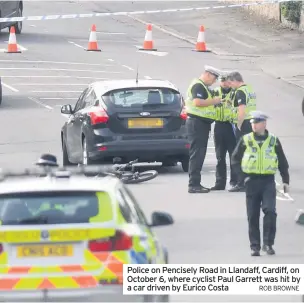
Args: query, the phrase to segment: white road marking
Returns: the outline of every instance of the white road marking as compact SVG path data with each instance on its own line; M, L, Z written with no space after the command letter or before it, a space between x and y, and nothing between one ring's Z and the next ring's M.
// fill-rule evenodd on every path
M36 25L30 25L30 27L36 27Z
M36 75L24 76L15 75L17 76L1 76L1 78L68 78L85 79L103 80L109 80L109 78L100 78L90 77L72 76L56 76L58 75L50 76L46 76L44 75L40 76Z
M0 60L0 62L4 62L19 63L44 63L49 64L47 63L54 64L72 65L79 65L96 66L114 66L112 65L97 64L92 63L74 62L56 61L46 61L40 60L36 61L22 60ZM113 60L108 59L109 61Z
M162 57L168 55L168 52L151 51L141 50L139 49L143 47L141 46L136 45L134 46L138 48L137 52L149 54Z
M124 67L128 69L129 70L134 71L134 69L126 65L121 65Z
M67 71L80 72L84 72L101 73L108 73L121 74L122 72L105 71L95 70L86 70L68 69L64 69L40 68L14 68L10 67L8 68L4 68L0 67L0 70L25 70L42 71Z
M34 91L30 91L30 92L35 93L80 93L84 91L46 91L42 90L42 91L37 90L37 92L35 89Z
M31 97L28 97L28 99L36 103L37 104L38 104L48 109L52 110L53 108L48 105L45 104L41 102L35 98Z
M18 49L22 51L27 51L28 49L19 44L17 44ZM8 41L3 41L6 43L8 43Z
M144 78L148 80L152 80L152 77L148 76L144 76Z
M79 98L59 98L55 97L53 98L49 97L51 98L38 98L41 100L76 100ZM58 106L62 106L60 105L55 105Z
M282 195L281 197L277 195L276 197L278 200L285 201L294 201L294 200L288 193L284 193L284 191L282 190L278 190L278 187L276 190ZM280 185L280 183L275 180L276 186L277 187L281 186Z
M108 61L114 62L114 60L112 59L108 59Z
M19 83L21 84L17 83L14 85L21 86L86 86L89 84L77 84L73 83L75 84L59 83Z
M1 80L2 85L7 88L14 92L18 92L20 91L11 86L7 84L2 81Z
M126 35L126 33L114 32L103 32L97 31L95 32L99 34L110 35Z
M239 40L232 37L229 37L228 35L228 39L229 39L236 43L244 46L248 48L251 48L252 49L257 47L253 45L250 45Z
M87 49L86 48L80 45L75 43L76 42L68 41L69 43L75 45L75 46L83 49Z

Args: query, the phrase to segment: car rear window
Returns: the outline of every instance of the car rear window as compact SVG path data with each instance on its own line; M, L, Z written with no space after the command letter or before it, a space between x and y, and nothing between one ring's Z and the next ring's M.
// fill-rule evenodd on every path
M111 219L111 201L108 194L104 192L50 192L28 193L21 193L0 195L0 215L1 225L16 225L39 224L58 224L81 223L88 223L92 220L100 222L106 221Z
M142 107L145 105L163 105L161 106L180 105L181 103L181 95L179 92L169 88L131 88L129 89L124 89L114 90L108 93L102 97L107 104L111 104L117 107Z

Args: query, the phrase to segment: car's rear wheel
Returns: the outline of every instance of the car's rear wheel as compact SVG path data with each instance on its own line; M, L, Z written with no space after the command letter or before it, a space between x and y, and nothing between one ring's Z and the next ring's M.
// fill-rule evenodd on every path
M87 141L85 137L83 137L82 148L83 146L82 155L82 165L90 165L94 163L92 162L94 161L90 160L87 147Z
M189 159L186 158L181 161L182 168L184 172L188 172L189 168Z
M22 21L19 21L14 25L15 31L16 34L21 34L23 26L23 22ZM23 13L22 11L22 7L20 4L18 9L17 16L18 17L22 17Z

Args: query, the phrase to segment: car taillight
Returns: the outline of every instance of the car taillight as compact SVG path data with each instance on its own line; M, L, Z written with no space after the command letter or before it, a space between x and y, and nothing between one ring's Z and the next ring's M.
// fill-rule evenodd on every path
M132 237L128 236L128 235L121 231L117 231L114 237L103 239L89 241L89 247L90 251L95 252L110 251L127 250L131 249L133 244Z
M180 114L180 118L183 120L186 120L187 118L187 114L186 109L184 106Z
M91 119L91 123L92 125L101 124L107 123L109 119L109 117L105 110L101 109L99 109L94 111L93 111L89 113L90 119Z

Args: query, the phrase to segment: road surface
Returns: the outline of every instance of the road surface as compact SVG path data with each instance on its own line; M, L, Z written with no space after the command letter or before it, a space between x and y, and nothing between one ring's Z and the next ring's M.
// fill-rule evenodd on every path
M303 206L304 163L302 159L304 153L303 134L304 121L299 107L303 96L303 89L275 78L261 69L262 60L273 59L270 44L264 46L264 53L226 42L225 36L217 35L222 26L218 21L229 17L217 10L218 18L210 11L197 13L173 13L154 16L137 15L141 22L127 16L48 21L29 21L24 23L24 31L17 41L22 49L22 54L0 54L0 71L4 87L4 100L0 110L2 129L0 143L0 167L29 167L43 152L55 153L61 159L60 129L66 118L60 114L60 105L70 103L74 105L80 93L90 82L101 79L135 79L137 66L140 78L159 78L171 80L184 92L192 78L200 75L205 64L228 70L238 69L244 75L245 81L253 85L258 95L258 108L270 113L269 129L280 137L290 162L292 194L295 202L278 201L278 230L275 248L278 255L271 257L251 258L249 249L244 194L223 192L203 195L191 195L187 193L187 175L178 167L163 171L158 178L145 184L131 186L139 202L148 215L155 210L167 211L175 217L175 226L159 228L157 232L169 249L171 263L193 264L216 263L304 263L303 227L294 224L296 209ZM141 3L95 2L26 2L24 15L62 14L142 10L144 5L149 9L198 6L199 2ZM153 27L153 38L158 52L152 53L137 52L138 46L142 45L145 34L145 21L168 25L181 35L196 37L199 23L197 19L205 21L210 29L210 39L219 53L197 53L193 51L193 45ZM210 301L224 302L235 301L300 302L300 296L237 297L233 296L199 297L173 296L172 301ZM204 186L212 186L214 182L215 159L213 142L211 137L202 178ZM96 24L101 52L86 52L91 24ZM0 49L5 49L9 34L5 31L0 34ZM230 27L229 34L233 39L233 30L238 27L235 21L234 28ZM259 53L259 62L249 55L253 53ZM228 52L241 53L235 57ZM283 56L282 52L276 51L277 55Z

